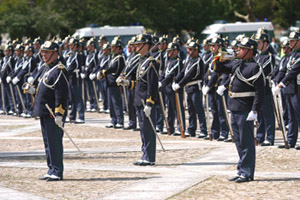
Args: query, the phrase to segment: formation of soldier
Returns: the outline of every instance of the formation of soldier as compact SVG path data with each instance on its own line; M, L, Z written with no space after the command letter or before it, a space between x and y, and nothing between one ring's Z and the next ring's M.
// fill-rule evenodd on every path
M134 165L155 165L156 139L157 133L201 138L227 142L235 142L240 159L238 163L238 173L230 181L245 182L254 180L255 156L255 144L266 146L274 146L276 121L283 133L285 143L278 148L300 148L296 145L300 123L297 79L300 69L300 31L291 32L288 39L281 44L284 54L279 64L275 64L275 51L271 48L269 32L263 28L250 38L240 34L230 44L228 39L217 36L204 39L201 44L197 39L191 38L184 44L180 37L174 37L170 43L167 35L160 36L143 34L130 38L124 51L124 43L117 36L110 42L102 35L97 42L94 37L86 41L67 36L62 42L58 39L43 43L39 37L33 41L29 39L22 43L15 41L9 42L0 53L1 114L14 115L27 118L32 117L40 117L44 138L56 124L62 127L64 123L76 123L80 124L85 122L85 112L93 112L110 113L111 122L105 128L141 130L143 156ZM46 151L54 145L61 146L59 164L48 163L49 171L42 180L59 180L63 179L62 152L61 141L50 144L45 144ZM49 105L56 115L50 117L45 105ZM128 125L124 126L124 113L128 113ZM186 107L188 112L188 125L186 125L185 112ZM61 140L63 131L55 129L60 135ZM200 133L195 134L199 123Z

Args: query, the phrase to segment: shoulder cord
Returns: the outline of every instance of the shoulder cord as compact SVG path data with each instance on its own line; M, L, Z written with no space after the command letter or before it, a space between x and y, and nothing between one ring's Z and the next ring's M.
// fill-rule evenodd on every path
M198 58L197 62L196 62L192 65L191 66L191 67L186 66L188 67L186 67L184 75L186 75L196 64L197 66L197 71L195 75L192 79L192 80L198 76L200 72L200 68L199 64L200 58Z
M56 66L52 68L52 69L45 73L42 79L43 80L43 84L50 89L54 90L55 85L57 84L60 79L60 78L62 74L69 88L69 86L68 80L62 70L60 72L55 82L51 85L47 84L46 81L46 75L47 77L50 73L51 72L59 66Z
M170 69L169 70L170 62L169 64L166 68L165 76L167 76L177 68L178 65L179 67L179 61L177 61L177 63Z
M262 73L263 77L264 75L262 67L259 67L259 71L256 74L249 78L248 79L244 77L240 71L240 65L235 71L235 72L231 80L231 84L232 83L234 78L235 78L235 76L239 79L247 84L252 87L254 87L254 82L259 78ZM265 82L265 77L264 80ZM249 82L251 81L252 83Z
M300 60L300 59L299 57L296 61L294 57L292 57L294 58L290 57L288 62L287 65L287 70L290 71L293 67L293 66L299 62ZM291 62L293 62L292 66L291 63Z

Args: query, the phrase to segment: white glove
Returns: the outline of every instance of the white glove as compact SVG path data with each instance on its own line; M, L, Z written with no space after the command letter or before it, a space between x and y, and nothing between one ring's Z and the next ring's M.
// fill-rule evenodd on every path
M96 76L96 74L95 73L91 73L89 76L90 80L94 80Z
M217 91L216 91L218 95L222 96L223 95L225 90L226 90L226 87L224 85L220 85L219 87L218 85Z
M85 79L86 75L83 73L80 74L81 78L81 79Z
M145 115L148 117L150 117L151 113L151 111L152 107L146 105L144 108Z
M126 79L121 79L121 82L119 83L120 85L128 87L129 85L129 81Z
M116 83L120 84L122 82L122 78L120 76L116 79Z
M33 84L34 80L33 77L28 77L27 81L29 84Z
M281 89L278 84L277 86L272 88L272 91L273 95L278 95L280 92Z
M175 91L179 89L180 87L181 86L177 83L173 83L172 85L172 89Z
M10 83L11 79L11 77L9 76L6 77L6 82L9 83Z
M56 116L55 119L55 123L56 123L58 127L62 127L63 123L62 119L64 118L61 116Z
M31 94L35 94L35 89L32 85L28 83L24 83L22 87L22 90L23 88L25 95L27 93Z
M254 111L250 111L247 117L246 121L251 121L256 120L257 122L257 113Z
M0 84L2 84L2 79L0 77Z
M98 73L97 71L97 79L99 80L103 78L102 73L100 70Z
M161 88L162 87L162 83L160 82L158 82L158 88Z
M18 77L14 77L16 78L13 78L12 83L15 85L20 81Z
M207 95L208 91L209 93L210 88L207 86L203 86L202 90L203 94L203 95Z

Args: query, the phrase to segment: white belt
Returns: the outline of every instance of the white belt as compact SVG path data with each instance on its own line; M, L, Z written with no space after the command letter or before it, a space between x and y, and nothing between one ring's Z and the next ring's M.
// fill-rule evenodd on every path
M234 98L245 97L255 96L255 92L231 92L230 90L229 94L230 98Z
M190 82L185 85L186 87L188 86L197 85L195 84L199 84L203 81L199 80L194 81Z

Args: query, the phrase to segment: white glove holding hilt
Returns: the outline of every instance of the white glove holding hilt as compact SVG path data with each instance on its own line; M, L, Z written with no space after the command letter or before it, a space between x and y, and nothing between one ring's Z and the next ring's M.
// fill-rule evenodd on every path
M80 74L81 78L81 79L85 79L86 75L83 73Z
M17 77L15 77L14 79L13 77L12 83L15 85L21 80Z
M89 76L89 77L90 80L94 80L96 78L96 74L95 73L91 73Z
M208 86L203 86L202 90L203 94L203 95L207 95L210 89Z
M180 85L177 83L173 82L172 85L172 89L175 91L179 89L180 89Z
M121 79L121 82L119 83L120 85L128 87L129 85L129 81L126 79Z
M255 111L250 111L247 117L246 121L255 121L253 120L257 121L257 112Z
M35 94L35 90L36 91L34 87L34 86L29 83L27 83L27 82L23 84L22 88L25 94L27 93L31 94Z
M219 85L221 86L218 86L217 91L216 91L218 95L223 96L224 92L227 88L223 85Z
M150 117L152 108L151 106L147 106L147 104L144 108L144 110L146 117Z
M33 77L28 77L27 81L29 84L33 84L34 82L34 81Z
M61 116L56 116L55 119L55 123L56 123L58 127L62 127L63 123L62 119L64 118Z
M10 83L11 79L11 77L9 76L6 77L6 82L9 83Z

